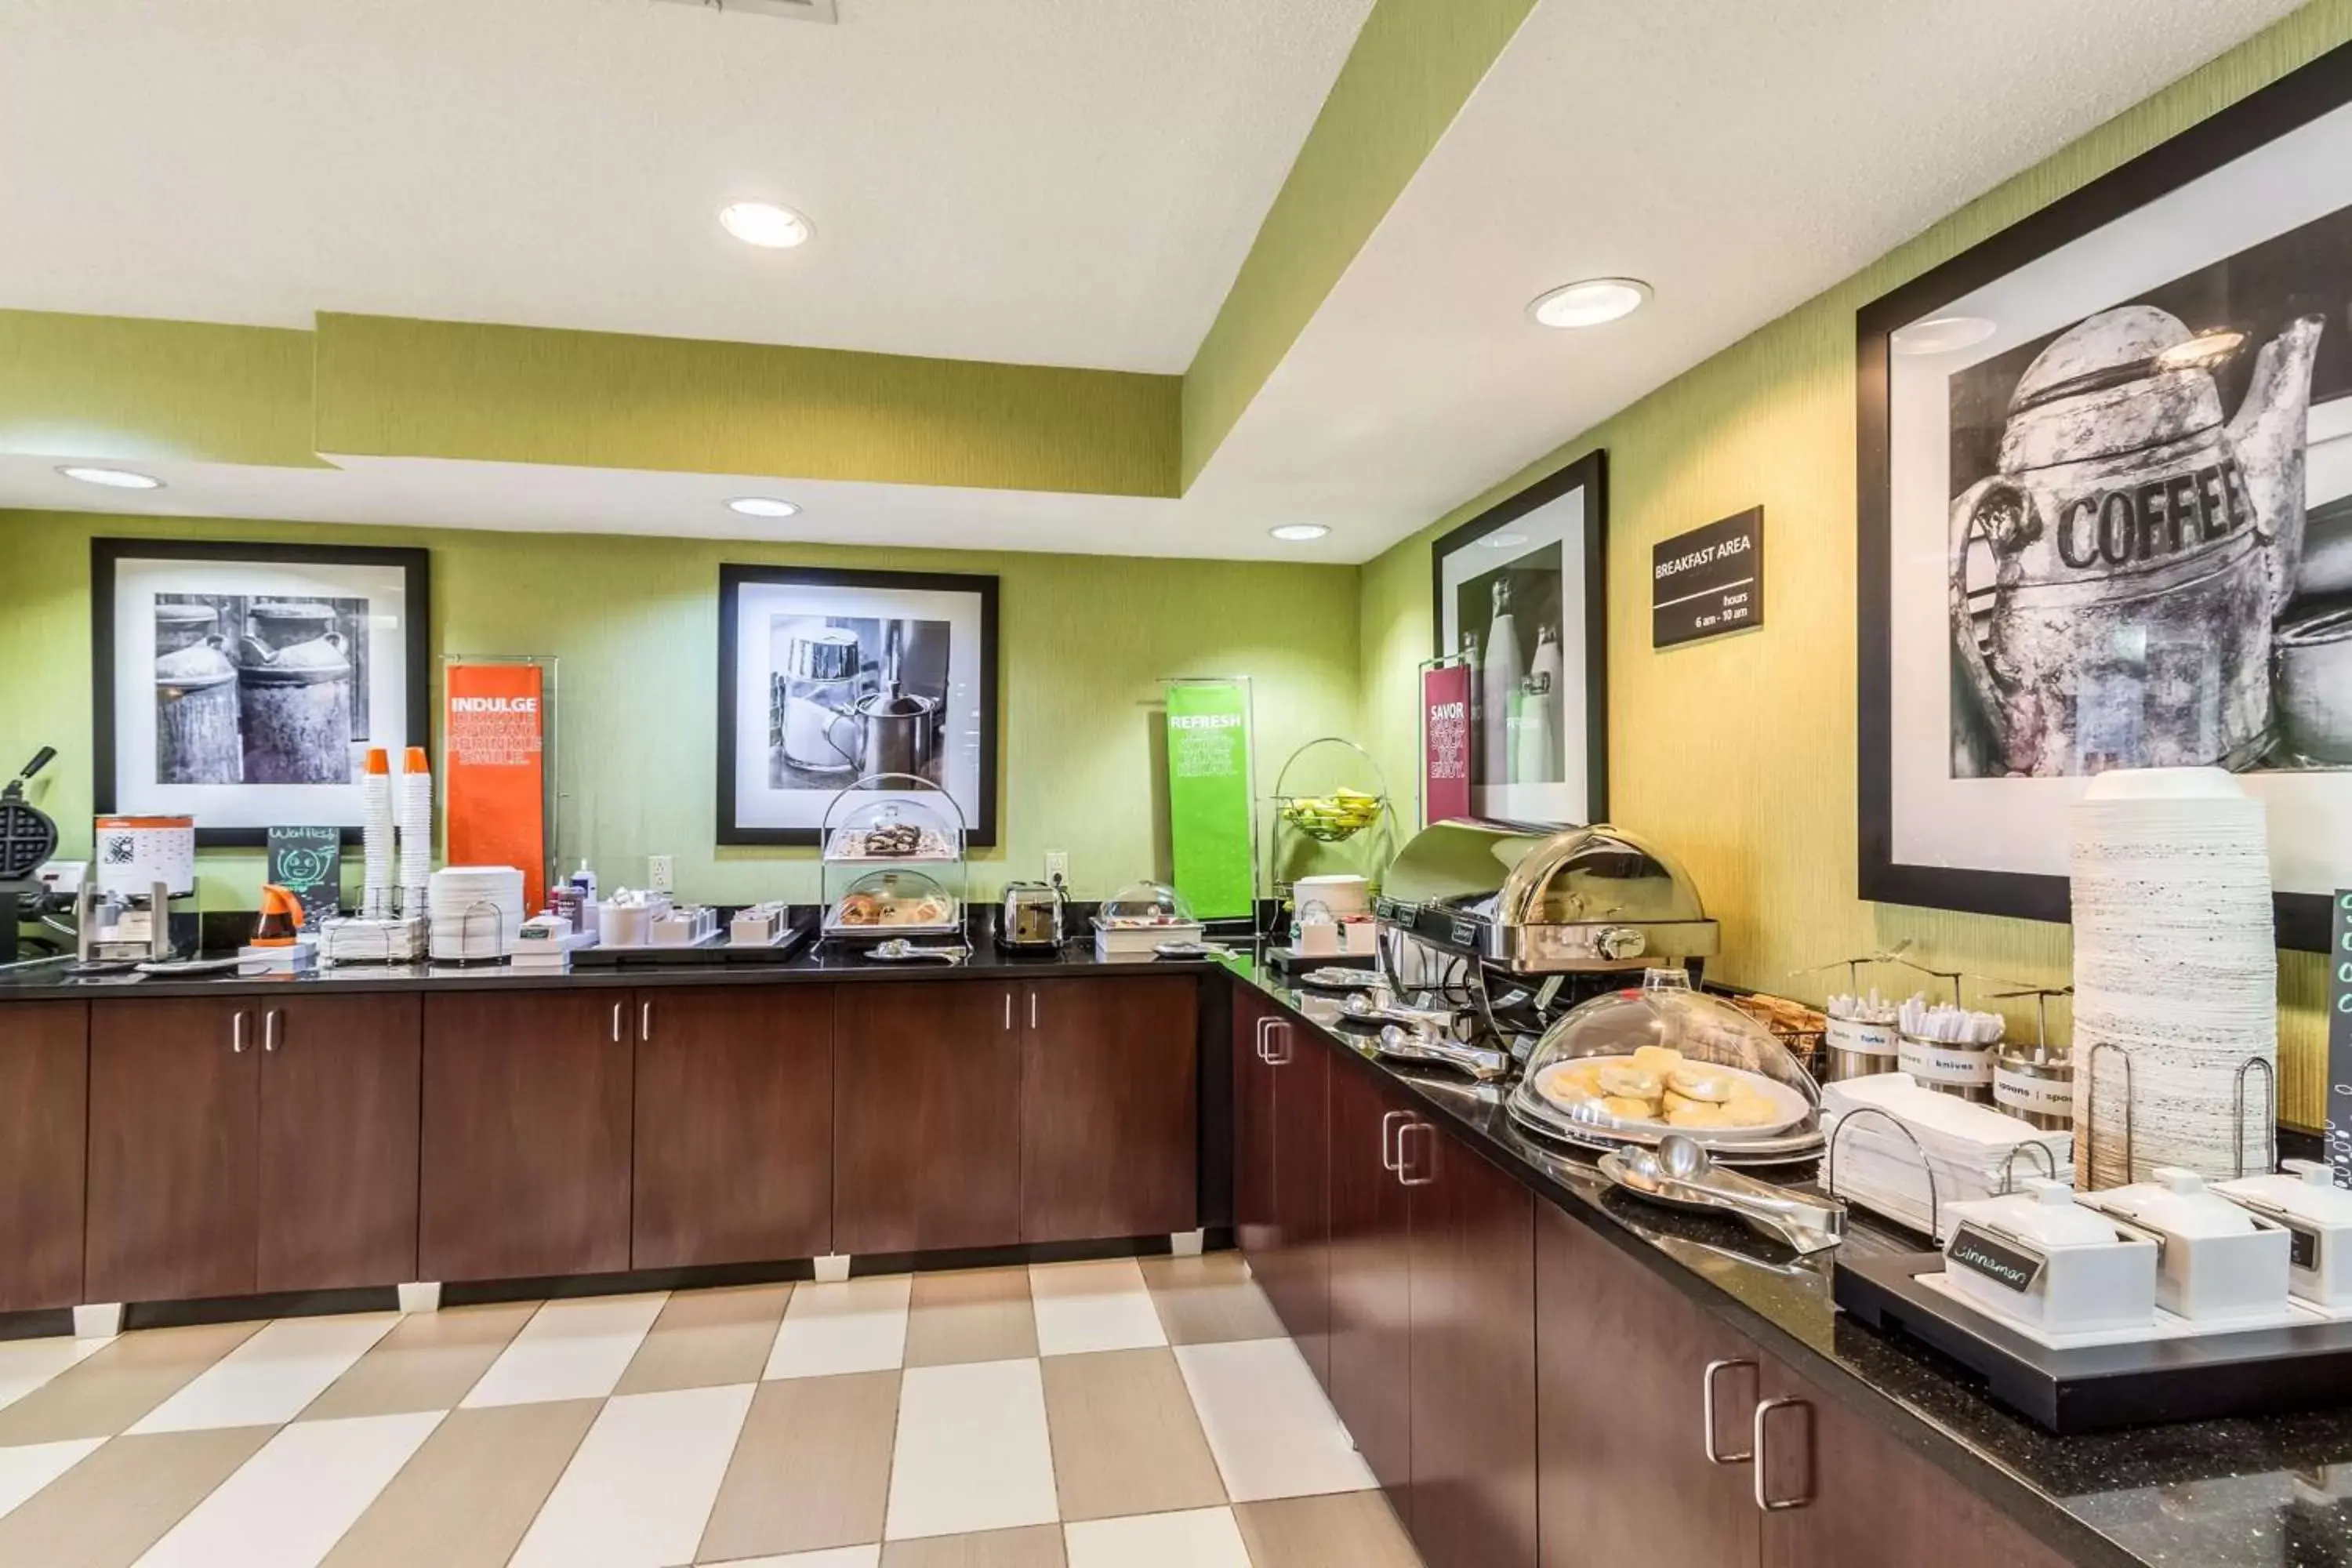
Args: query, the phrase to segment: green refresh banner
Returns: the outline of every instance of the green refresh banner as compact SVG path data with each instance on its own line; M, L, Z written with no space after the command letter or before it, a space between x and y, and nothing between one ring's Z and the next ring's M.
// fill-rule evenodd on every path
M1255 890L1247 689L1239 682L1181 682L1168 686L1166 711L1171 841L1174 884L1202 920L1246 917L1252 913Z

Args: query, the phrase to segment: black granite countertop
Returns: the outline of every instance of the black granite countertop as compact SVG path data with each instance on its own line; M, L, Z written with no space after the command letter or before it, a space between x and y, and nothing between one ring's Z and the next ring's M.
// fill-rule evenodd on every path
M2291 1415L2179 1423L2096 1435L2053 1436L1992 1402L1931 1352L1845 1320L1831 1301L1831 1271L1836 1255L1919 1250L1925 1240L1856 1212L1839 1252L1802 1260L1732 1219L1662 1208L1613 1190L1589 1160L1552 1151L1520 1132L1504 1109L1499 1089L1476 1087L1453 1073L1411 1071L1367 1054L1351 1030L1323 1028L1349 1062L1407 1089L1491 1159L1674 1283L1684 1294L1808 1376L1827 1393L1990 1499L2074 1562L2147 1568L2348 1568L2352 1558L2352 1408ZM1250 963L1234 962L1234 973L1313 1022L1337 1017L1336 998L1297 990Z

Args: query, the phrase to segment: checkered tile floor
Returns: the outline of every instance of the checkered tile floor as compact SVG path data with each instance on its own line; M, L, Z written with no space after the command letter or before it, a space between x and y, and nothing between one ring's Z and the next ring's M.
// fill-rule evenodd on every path
M667 1568L709 1563L801 1568L1417 1568L1418 1560L1305 1364L1234 1254L1219 1254L645 1295L135 1331L110 1342L0 1342L0 1563L58 1568Z

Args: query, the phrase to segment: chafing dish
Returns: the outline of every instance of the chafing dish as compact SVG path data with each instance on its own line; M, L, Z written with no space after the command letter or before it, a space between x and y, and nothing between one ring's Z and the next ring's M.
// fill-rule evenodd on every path
M1706 913L1695 886L1676 863L1633 832L1605 825L1561 828L1486 820L1454 820L1433 825L1412 838L1386 872L1375 913L1382 924L1430 945L1518 974L1565 974L1636 971L1661 960L1704 959L1717 951L1718 927Z

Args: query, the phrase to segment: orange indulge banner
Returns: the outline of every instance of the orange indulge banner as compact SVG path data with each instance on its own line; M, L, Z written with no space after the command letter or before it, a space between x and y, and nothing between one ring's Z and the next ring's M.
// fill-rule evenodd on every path
M545 832L543 671L530 664L451 664L446 665L444 794L447 863L454 866L509 866L522 870L527 912L545 908L547 859Z

